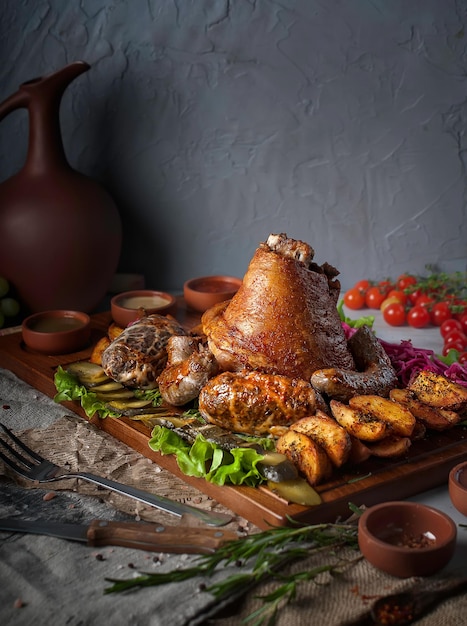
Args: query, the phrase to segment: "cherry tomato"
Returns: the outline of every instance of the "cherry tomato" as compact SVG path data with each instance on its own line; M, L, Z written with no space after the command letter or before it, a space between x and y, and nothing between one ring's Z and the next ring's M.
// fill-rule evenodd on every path
M467 312L464 312L461 316L458 321L459 321L462 327L463 332L466 334L467 334Z
M380 308L381 313L384 313L385 309L390 305L395 303L399 303L403 304L397 297L391 296L389 296L381 303Z
M416 277L408 274L402 274L402 275L398 277L396 285L399 290L404 290L412 286L417 284L417 281Z
M375 309L379 309L386 296L384 292L377 286L370 288L367 292L365 296L365 303L368 308Z
M423 328L427 326L430 322L430 315L427 309L423 306L417 305L411 308L407 314L407 322L411 327L416 328Z
M422 293L421 289L414 289L414 290L409 293L408 293L407 297L409 302L413 305L415 305L417 300L422 294Z
M441 324L440 331L442 337L444 338L454 330L458 330L462 331L462 324L457 320L453 319L449 319Z
M456 308L456 312L453 315L454 319L461 321L462 316L467 313L467 303L463 301L456 300L455 299L454 304Z
M344 295L344 303L349 309L356 310L363 308L365 302L365 298L358 289L352 288L347 291Z
M393 297L395 298L403 304L405 305L407 301L407 295L402 291L397 289L393 289L387 294L387 298Z
M369 280L363 280L358 281L353 288L356 289L363 294L365 294L368 289L370 288L371 284Z
M405 309L404 305L399 302L395 302L386 307L383 313L383 317L386 322L387 323L392 326L400 326L404 324L406 320Z
M436 302L433 306L430 313L431 323L436 326L441 327L442 323L452 318L451 311L448 302Z
M417 299L415 303L415 306L421 306L429 308L432 304L433 303L433 299L429 296L426 294L421 294Z
M465 347L461 349L467 348L467 336L461 331L463 330L453 329L449 334L444 337L444 345L449 346L454 343L460 343Z
M462 365L467 364L467 351L463 351L465 352L461 352L458 358L458 362L462 364Z
M386 296L393 288L394 290L394 285L388 280L383 280L379 282L378 282L377 286L382 293Z
M462 342L458 341L459 342L452 342L452 343L448 345L444 345L442 352L443 356L447 356L448 354L451 350L455 350L459 352L462 352L465 348L465 347Z

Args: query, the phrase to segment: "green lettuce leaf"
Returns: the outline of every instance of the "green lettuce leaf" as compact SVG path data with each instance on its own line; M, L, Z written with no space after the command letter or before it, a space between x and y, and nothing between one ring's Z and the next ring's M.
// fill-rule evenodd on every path
M222 485L226 484L255 486L265 480L257 468L258 463L264 457L251 448L237 448L227 451L208 441L199 433L196 438L195 442L191 445L182 439L179 435L168 429L161 426L155 426L152 431L148 446L153 450L166 455L171 454L175 455L180 470L187 476L204 477L207 481L217 485Z
M109 409L104 401L98 399L96 394L82 385L78 379L60 366L59 366L54 377L54 383L58 393L54 397L54 401L58 403L68 401L79 401L88 418L92 418L96 413L100 418L113 417L120 417L120 412ZM159 406L161 402L161 395L159 389L158 388L151 390L134 390L135 398L151 400L153 406Z
M364 325L366 325L372 328L375 321L375 316L373 315L363 316L357 319L352 319L346 316L343 308L344 306L344 301L342 300L338 303L337 309L342 323L343 322L352 328L359 328Z

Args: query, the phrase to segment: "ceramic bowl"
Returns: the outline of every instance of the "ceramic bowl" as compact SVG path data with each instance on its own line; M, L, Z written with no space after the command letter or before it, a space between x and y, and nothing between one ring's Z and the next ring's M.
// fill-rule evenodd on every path
M164 315L174 313L176 308L176 298L172 295L166 292L150 290L133 290L120 293L112 297L111 302L111 314L115 323L122 327L134 322L145 315L158 314ZM141 309L144 310L143 315Z
M451 471L450 470L448 488L451 501L455 508L464 515L467 516L467 461L457 464Z
M24 343L32 350L51 355L73 353L86 347L90 340L91 329L90 324L90 317L83 312L68 310L51 310L33 314L25 319L22 323L22 335Z
M203 312L215 305L221 302L231 299L242 285L242 279L233 276L217 275L194 278L186 281L184 285L184 298L187 305L192 309L199 312Z
M375 567L395 577L404 578L415 576L429 576L443 568L453 556L456 544L457 529L453 520L441 511L423 504L406 501L393 501L376 505L366 510L359 519L358 536L360 550L367 560Z

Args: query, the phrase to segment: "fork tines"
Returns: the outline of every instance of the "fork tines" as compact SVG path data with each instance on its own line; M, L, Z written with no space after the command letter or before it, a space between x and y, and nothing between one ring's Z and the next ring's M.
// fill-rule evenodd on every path
M12 455L16 460L20 462L25 469L31 469L35 464L35 462L40 463L44 460L42 457L32 450L17 437L4 424L0 422L0 426L2 429L21 451L29 455L33 460L28 459L20 453L4 439L0 437L0 445ZM16 465L11 458L0 451L0 457L5 464L16 472L21 473L21 468Z

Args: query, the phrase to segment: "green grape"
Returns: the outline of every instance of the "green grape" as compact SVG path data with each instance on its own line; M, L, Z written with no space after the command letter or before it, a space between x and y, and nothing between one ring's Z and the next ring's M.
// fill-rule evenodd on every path
M5 278L0 276L0 298L2 298L8 293L9 289L9 283Z
M0 310L4 316L8 317L12 317L17 316L20 310L20 306L17 300L11 297L7 297L0 300Z

